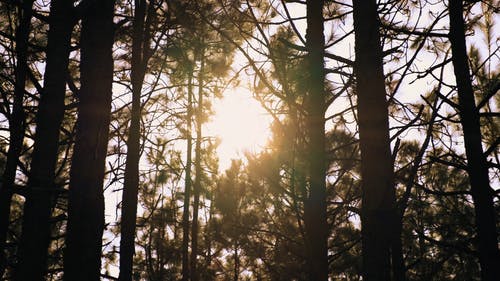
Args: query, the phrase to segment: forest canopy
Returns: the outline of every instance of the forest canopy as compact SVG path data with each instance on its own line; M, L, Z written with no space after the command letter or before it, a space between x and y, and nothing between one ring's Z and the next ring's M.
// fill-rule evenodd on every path
M320 281L335 280L396 281L425 280L468 280L497 281L500 275L500 55L500 1L426 0L63 0L0 0L0 280L30 281L165 280L199 281L220 280Z

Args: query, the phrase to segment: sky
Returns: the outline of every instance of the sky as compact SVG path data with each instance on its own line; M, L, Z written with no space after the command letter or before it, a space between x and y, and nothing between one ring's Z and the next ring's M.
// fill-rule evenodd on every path
M213 107L215 114L210 122L206 125L206 135L215 136L221 141L216 151L219 157L219 171L223 171L230 167L231 159L243 157L244 151L255 152L260 152L264 147L270 136L270 124L272 119L260 105L256 100L252 98L252 94L247 89L241 88L235 88L225 92L223 98L215 101Z

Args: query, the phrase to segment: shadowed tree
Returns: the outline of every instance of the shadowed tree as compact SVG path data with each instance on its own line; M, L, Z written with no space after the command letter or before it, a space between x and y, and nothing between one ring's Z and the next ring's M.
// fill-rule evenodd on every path
M134 15L132 33L131 83L132 85L132 100L130 125L127 143L127 151L122 202L123 206L122 211L120 249L120 271L119 280L124 281L132 280L133 266L133 259L135 251L135 239L139 182L140 139L141 133L140 123L141 119L141 94L148 61L152 54L150 45L151 37L151 26L152 20L155 16L154 3L143 0L136 0L134 3Z
M306 234L307 263L310 280L328 280L328 261L327 246L328 230L326 212L326 170L325 147L325 112L326 108L325 97L324 42L323 1L307 0L307 20L306 43L307 54L306 63L308 75L305 82L307 90L305 100L306 121L307 127L306 131L308 144L306 150L308 154L306 161L309 193L304 203L304 219Z
M9 118L9 148L7 154L7 158L0 185L0 278L3 274L6 266L5 253L5 246L10 220L10 209L19 157L23 145L25 125L25 115L23 106L23 102L25 93L25 87L28 71L27 59L28 55L28 41L33 8L33 0L28 0L22 2L18 9L18 24L15 37L15 45L16 63L14 71L14 90L12 108Z
M494 206L494 192L490 185L488 171L488 163L482 147L482 143L479 110L476 106L466 47L465 30L465 25L463 17L463 0L449 0L450 32L449 36L452 52L452 61L457 85L459 114L463 132L467 162L467 170L471 187L471 194L474 202L475 216L478 237L477 239L482 280L497 280L500 275L500 252L498 246L498 235L496 227L496 212Z
M56 163L58 156L58 150L59 132L65 110L66 78L68 74L68 66L71 34L75 21L72 1L53 0L51 4L51 10L49 20L49 27L46 64L43 91L40 98L37 116L37 124L29 178L29 188L24 207L22 234L18 250L19 262L15 271L15 280L43 280L47 269L47 258L50 239L50 221L51 213L58 191L54 183Z
M113 15L115 0L105 0L103 1L88 1L82 16L80 73L81 87L79 95L78 114L75 143L70 174L68 217L64 263L64 280L70 281L87 280L100 280L102 236L104 225L104 211L103 184L110 118L112 90L113 68L112 48L114 37Z
M383 281L391 280L391 246L394 239L401 239L393 235L393 227L396 217L396 209L392 158L390 148L388 114L383 67L383 56L379 33L379 23L376 0L353 0L355 43L355 52L356 58L354 70L356 81L357 106L361 159L362 197L362 208L361 212L362 232L363 279L368 281L377 280Z
M189 231L190 227L189 218L189 209L191 196L192 182L191 174L192 158L192 125L193 107L192 70L189 70L187 97L186 134L186 160L185 171L183 212L182 217L182 227L183 231L182 240L182 247L181 251L182 255L182 280L185 281L189 280L190 273L189 270Z
M198 219L199 215L200 195L202 184L202 157L201 152L203 115L203 99L204 91L203 93L205 69L205 59L204 48L203 47L199 50L200 62L200 67L197 79L198 81L198 96L197 100L198 104L196 112L196 130L195 153L195 180L193 186L193 215L191 229L191 245L190 268L191 281L199 281L199 273L197 267L198 259L197 261L198 251L198 241L199 223Z

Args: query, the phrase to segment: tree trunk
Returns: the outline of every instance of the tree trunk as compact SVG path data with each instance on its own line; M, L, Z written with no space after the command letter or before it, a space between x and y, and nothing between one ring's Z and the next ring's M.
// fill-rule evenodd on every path
M240 266L240 259L238 249L239 246L238 239L237 237L234 242L234 260L233 277L233 281L237 281L239 280Z
M207 269L211 268L212 264L212 235L211 226L213 223L214 206L213 199L213 192L208 192L208 200L210 203L209 211L208 216L208 220L206 225L205 238L205 246L207 250L205 258L205 268Z
M328 265L327 246L328 230L326 214L326 206L325 129L325 96L324 87L325 83L324 60L324 39L323 1L309 0L307 4L307 18L306 47L308 51L307 62L307 71L309 75L307 83L306 110L308 149L308 159L309 193L304 205L304 220L306 231L307 262L310 280L324 281L328 280Z
M17 28L15 42L16 61L15 72L14 99L11 114L9 117L9 130L10 134L9 141L9 148L7 154L7 159L0 186L0 279L4 272L7 262L5 258L5 249L8 229L10 222L10 209L18 161L23 144L25 125L25 117L23 103L26 80L28 70L27 59L28 42L32 12L33 0L27 0L22 2L19 8L19 24Z
M50 218L53 205L57 195L57 190L54 182L58 151L59 132L65 109L66 78L68 74L68 68L71 34L75 21L72 13L73 9L73 1L53 0L51 4L51 10L50 14L46 65L44 77L44 87L40 100L37 116L37 123L34 147L32 157L29 181L29 193L25 201L22 232L18 253L19 261L16 269L15 280L24 280L28 281L43 280L47 269L47 258L50 241Z
M81 84L75 144L72 159L70 178L68 217L64 263L64 280L71 281L95 281L100 279L102 237L104 225L104 208L103 185L110 119L113 73L112 47L114 39L114 26L113 22L114 0L88 1L88 6L83 14L81 37L81 57L80 68Z
M191 281L198 281L199 277L197 267L198 245L198 235L199 229L198 218L201 184L202 171L201 160L202 123L203 106L204 68L204 50L201 50L200 55L201 59L198 77L198 103L196 117L196 132L195 155L195 180L193 188L193 216L192 221L191 244Z
M399 213L394 221L394 229L392 235L393 238L391 242L391 265L393 280L398 281L406 281L406 269L404 261L403 250L403 246L401 238L403 231L403 214L399 215Z
M358 102L357 113L358 111L361 159L362 196L362 212L361 217L362 223L363 279L368 281L375 280L387 281L391 279L391 248L395 238L395 225L397 217L395 198L393 167L390 146L388 119L388 104L386 98L385 83L384 78L382 49L379 36L379 22L375 0L353 0L355 40L355 48L356 60L355 64L356 88Z
M479 109L476 107L472 85L466 47L465 30L465 26L463 16L463 2L460 0L449 0L450 27L450 39L452 51L452 61L457 84L459 107L459 113L463 130L468 171L472 197L474 202L475 214L475 221L478 235L477 239L482 280L489 281L497 280L500 275L500 252L498 247L498 243L496 225L496 215L494 205L494 192L490 186L488 171L488 163L482 147L480 124Z
M133 272L133 258L135 251L135 235L137 211L139 182L140 139L140 130L141 108L140 99L145 74L144 63L144 49L149 43L144 41L144 27L146 8L146 0L135 0L135 13L133 25L132 44L131 79L132 87L132 102L131 117L127 147L126 163L122 201L121 235L120 246L120 268L119 281L131 281Z
M186 157L185 178L185 182L184 201L182 223L183 233L181 255L182 253L182 281L188 281L190 277L189 276L189 228L189 209L191 194L191 187L192 181L191 176L192 154L192 137L191 133L192 119L192 94L192 68L189 73L188 84L188 96L187 115L186 119L187 128L186 132L187 136L187 153Z

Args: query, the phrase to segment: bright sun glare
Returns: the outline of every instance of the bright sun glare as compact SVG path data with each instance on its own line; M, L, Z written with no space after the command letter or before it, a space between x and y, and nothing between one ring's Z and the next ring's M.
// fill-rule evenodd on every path
M229 167L231 159L241 158L244 151L254 152L258 152L262 150L267 141L270 136L270 131L269 126L271 122L271 118L256 100L254 100L249 92L243 89L236 89L225 93L223 98L214 102L214 107L215 114L207 127L209 134L217 136L221 141L217 151L219 158L220 169L225 169Z

